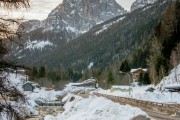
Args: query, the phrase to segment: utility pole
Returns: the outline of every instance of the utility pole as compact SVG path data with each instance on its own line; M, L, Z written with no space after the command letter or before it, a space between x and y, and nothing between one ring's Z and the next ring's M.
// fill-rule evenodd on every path
M129 97L131 95L130 84L131 78L130 73L122 72L124 71L119 71L120 74L124 74L123 73L128 75L129 79Z

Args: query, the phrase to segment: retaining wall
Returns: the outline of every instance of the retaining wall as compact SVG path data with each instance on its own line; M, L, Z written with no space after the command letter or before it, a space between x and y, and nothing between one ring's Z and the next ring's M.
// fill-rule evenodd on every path
M98 93L94 93L94 95L101 97L105 97L113 101L114 102L115 102L119 103L123 105L128 104L133 106L136 107L143 109L144 109L160 112L170 114L170 115L180 113L180 104L170 104L160 103L147 101L139 100L131 98L121 97L117 96L109 95Z

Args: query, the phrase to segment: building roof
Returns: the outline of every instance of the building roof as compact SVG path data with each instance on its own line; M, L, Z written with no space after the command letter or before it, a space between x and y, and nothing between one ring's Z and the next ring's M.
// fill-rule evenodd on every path
M40 85L38 83L27 81L29 82L27 82L24 84L22 85L28 84L32 84L30 85L35 86Z
M86 85L91 83L95 83L97 81L94 79L90 79L86 80L81 83L70 83L64 86L67 86L65 87L73 86L77 86Z
M149 69L143 68L145 69L139 68L135 69L131 69L130 73L133 73L139 70L141 70L145 72L149 71L147 70Z
M64 86L68 87L71 86L75 86L82 85L82 83L70 83Z
M129 86L112 86L112 88L117 89L129 89Z
M180 84L172 84L164 86L165 89L170 89L168 90L173 89L171 90L175 89L173 90L179 90L180 92Z
M94 79L90 79L86 80L82 82L83 84L86 83L86 84L89 83L95 83L97 81Z

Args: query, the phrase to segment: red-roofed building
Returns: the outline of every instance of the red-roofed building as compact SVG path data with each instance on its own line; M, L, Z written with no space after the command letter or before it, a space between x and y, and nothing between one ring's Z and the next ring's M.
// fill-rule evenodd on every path
M131 69L130 74L131 72L132 78L134 82L138 80L140 73L143 72L144 73L148 71L148 69L145 69L140 68L136 69Z

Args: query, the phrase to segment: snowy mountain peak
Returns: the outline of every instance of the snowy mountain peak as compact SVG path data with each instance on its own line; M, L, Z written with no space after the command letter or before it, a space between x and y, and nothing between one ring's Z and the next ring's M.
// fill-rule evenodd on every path
M59 29L65 29L70 32L76 33L77 36L87 31L93 27L94 26L100 23L110 19L118 15L121 15L125 13L126 12L122 7L117 4L115 0L64 0L63 3L56 7L49 15L46 21L47 22L49 26L47 27L51 27L56 30Z
M119 15L125 14L127 12L114 0L63 0L62 4L58 5L56 8L51 11L47 18L48 19L42 20L44 21L33 20L23 23L25 30L26 33L24 37L24 38L29 41L24 41L24 43L25 49L23 50L17 49L15 45L15 52L21 54L16 55L15 53L15 57L18 57L30 55L30 57L34 57L34 53L38 55L37 53L39 53L39 57L44 51L48 52L51 51L57 47L60 47L70 41L76 38L82 34L88 31L93 27L99 24ZM19 28L20 31L23 28ZM42 51L41 53L39 52Z
M132 11L136 9L141 8L149 4L152 4L158 0L137 0L132 4L131 8L131 12Z
M30 32L41 28L42 29L42 33L45 33L49 31L58 33L62 32L66 34L66 38L65 39L67 42L72 39L77 37L82 34L88 31L93 27L96 25L108 20L119 15L125 14L128 11L126 11L114 0L63 0L62 4L59 5L53 10L51 12L48 16L48 18L42 21L35 21L35 20L24 23L26 27L26 32Z

